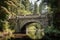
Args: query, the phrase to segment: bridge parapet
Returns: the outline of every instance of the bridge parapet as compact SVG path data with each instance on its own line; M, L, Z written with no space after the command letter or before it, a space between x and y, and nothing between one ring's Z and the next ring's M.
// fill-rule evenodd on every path
M18 19L25 18L40 18L40 15L30 15L26 16L20 16L12 17L9 19L13 19L20 18Z
M37 15L35 16L17 16L17 18L39 18L41 17Z

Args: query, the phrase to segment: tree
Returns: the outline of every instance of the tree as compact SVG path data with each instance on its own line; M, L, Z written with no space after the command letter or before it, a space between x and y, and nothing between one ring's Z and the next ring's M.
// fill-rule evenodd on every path
M34 14L37 14L38 10L37 2L35 2L34 5Z
M29 4L30 4L29 0L22 0L22 4L25 6L25 10L29 10Z
M42 9L43 2L42 4L42 1L39 5L39 13L41 13Z
M48 1L45 0L52 9L51 9L53 12L52 16L53 14L53 24L55 28L59 29L60 29L59 27L60 27L60 25L58 24L60 24L59 20L60 20L59 16L60 14L60 0L46 0ZM57 26L58 26L58 27L57 28Z
M15 12L11 10L11 7L15 7L16 8L17 7L13 1L11 0L12 1L7 0L4 0L0 1L0 23L1 21L0 25L1 23L0 28L2 27L2 31L7 30L5 29L9 28L9 26L5 26L3 25L7 23L5 22L9 22L6 20L8 20L12 17L11 16L13 17L15 13L13 13ZM9 23L6 24L9 25ZM3 28L6 27L8 28Z
M0 2L0 23L1 21L0 25L0 29L1 27L3 32L5 26L3 25L4 23L4 21L8 20L10 12L9 13L8 8L5 2L5 0L1 1ZM7 1L8 0L6 0L6 1ZM8 27L8 26L7 25L7 27Z
M59 15L60 15L60 0L44 0L44 2L46 2L48 6L50 6L52 12L52 18L53 20L52 20L53 22L52 22L53 25L49 27L50 26L46 27L47 29L45 29L47 33L46 34L45 38L46 38L46 36L48 37L48 40L50 39L50 40L54 40L54 37L60 37L59 35L60 35L60 18L59 18L60 16ZM51 36L54 36L54 37ZM60 38L57 38L60 39ZM50 14L51 14L51 13ZM48 30L47 30L48 29ZM54 35L53 35L54 34ZM51 38L50 38L51 37ZM57 40L57 39L56 40Z
M32 14L33 12L34 6L31 1L30 5L29 10Z
M8 35L9 37L7 38L11 37L13 32L12 31L9 27L10 27L9 22L6 20L8 20L12 17L14 16L15 12L14 13L15 10L13 9L15 8L16 9L17 6L16 5L14 1L16 0L12 1L14 0L1 0L3 1L0 0L0 33L2 31L3 32L2 35L4 32L10 35ZM8 38L3 39L6 40ZM14 10L14 11L13 11L11 10ZM7 36L6 35L6 37L7 37Z

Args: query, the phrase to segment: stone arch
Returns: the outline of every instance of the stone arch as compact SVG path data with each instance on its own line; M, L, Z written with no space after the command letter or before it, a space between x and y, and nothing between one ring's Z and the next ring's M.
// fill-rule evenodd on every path
M20 33L26 33L26 29L27 25L31 24L32 23L39 23L40 25L40 22L36 21L31 21L26 23L22 26L22 27L20 31L22 32ZM42 25L41 24L41 26L42 26Z

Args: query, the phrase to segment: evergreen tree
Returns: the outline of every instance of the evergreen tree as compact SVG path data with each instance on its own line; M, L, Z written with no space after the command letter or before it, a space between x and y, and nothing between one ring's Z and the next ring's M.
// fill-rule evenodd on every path
M29 4L30 4L29 0L23 0L22 3L25 7L25 10L29 10Z
M41 13L42 9L42 1L39 5L39 13Z
M32 14L33 12L34 6L31 1L30 5L29 10Z
M37 2L35 2L34 5L34 14L37 14L38 10Z

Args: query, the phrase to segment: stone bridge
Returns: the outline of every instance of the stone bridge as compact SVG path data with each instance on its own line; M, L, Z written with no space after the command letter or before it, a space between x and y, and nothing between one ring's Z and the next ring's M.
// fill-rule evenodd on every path
M33 15L31 16L17 16L16 18L12 18L11 17L10 22L14 23L13 22L15 23L15 27L13 28L17 31L15 32L20 32L22 30L20 29L26 28L27 25L33 23L38 23L42 25L40 26L47 26L47 22L45 17L45 19L40 18L42 17L38 15ZM43 20L44 20L44 21L43 22ZM45 23L44 24L44 22L45 22Z

